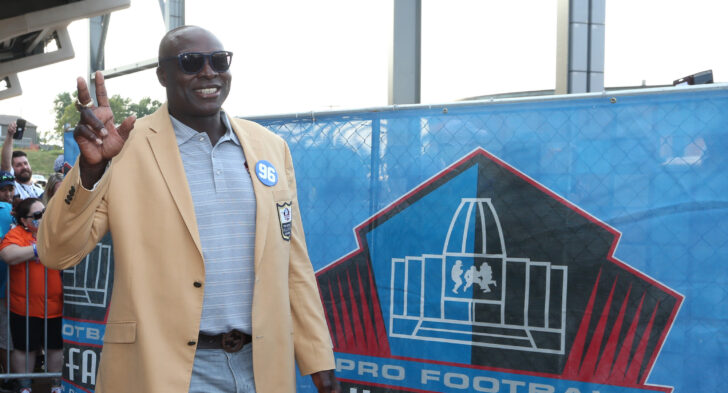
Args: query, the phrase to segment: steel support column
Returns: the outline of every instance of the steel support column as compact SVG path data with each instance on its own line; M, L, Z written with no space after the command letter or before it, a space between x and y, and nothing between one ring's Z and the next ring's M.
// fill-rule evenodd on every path
M90 42L89 69L89 75L93 75L96 71L105 69L105 58L104 54L106 37L110 20L110 14L105 14L103 15L89 18L89 38ZM95 87L92 80L90 80L89 89L92 98L95 102L96 95L95 92Z
M606 8L606 0L559 0L558 7L557 30L556 94L598 92L604 89L605 12Z
M185 0L158 0L162 13L167 31L169 31L177 27L183 26L185 23Z
M421 77L420 73L421 57L421 0L394 0L393 36L390 57L389 78L388 101L390 105L415 104L420 102L420 87Z

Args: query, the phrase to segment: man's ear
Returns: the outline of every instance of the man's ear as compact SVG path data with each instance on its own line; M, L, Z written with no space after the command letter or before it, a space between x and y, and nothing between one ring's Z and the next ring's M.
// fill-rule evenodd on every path
M161 66L158 66L156 70L156 75L157 73L158 80L163 87L166 87L167 85L166 74L162 68Z

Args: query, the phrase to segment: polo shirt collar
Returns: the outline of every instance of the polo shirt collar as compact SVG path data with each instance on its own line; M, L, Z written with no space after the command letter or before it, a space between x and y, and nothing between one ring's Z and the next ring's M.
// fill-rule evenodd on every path
M177 119L170 114L169 116L173 126L178 146L183 144L200 133L200 132L188 126ZM242 145L233 131L228 118L225 112L221 110L220 115L226 128L225 134L220 138L219 143L229 140L239 146Z

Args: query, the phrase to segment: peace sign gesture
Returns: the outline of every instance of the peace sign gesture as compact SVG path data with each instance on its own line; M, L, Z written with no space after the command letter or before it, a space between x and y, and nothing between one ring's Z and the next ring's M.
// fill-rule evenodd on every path
M74 131L74 138L79 146L80 154L79 164L81 172L81 179L84 187L91 188L102 176L109 161L120 152L132 129L136 119L134 115L125 119L117 128L114 124L113 112L110 107L102 73L97 71L95 75L95 87L98 106L94 107L86 81L81 77L77 78L77 87L78 97L76 106L80 113L80 120Z

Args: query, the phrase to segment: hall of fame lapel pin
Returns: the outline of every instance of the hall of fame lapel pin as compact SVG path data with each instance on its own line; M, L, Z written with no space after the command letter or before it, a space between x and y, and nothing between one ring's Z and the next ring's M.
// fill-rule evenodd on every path
M290 241L291 234L292 216L291 202L287 202L283 203L276 203L280 225L281 233L283 240Z

